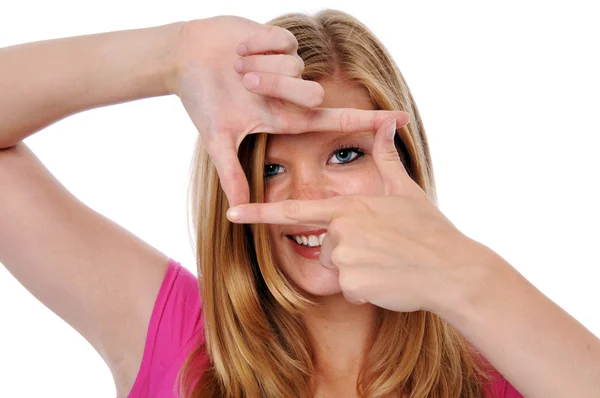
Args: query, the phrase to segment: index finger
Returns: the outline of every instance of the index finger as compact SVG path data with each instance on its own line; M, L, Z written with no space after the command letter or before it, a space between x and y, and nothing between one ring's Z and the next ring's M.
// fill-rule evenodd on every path
M340 206L330 199L323 200L285 200L280 202L243 204L230 208L227 213L228 219L232 222L250 224L260 223L286 225L313 225L326 228L339 213Z
M397 128L407 125L410 119L410 114L404 111L366 110L350 108L315 108L308 109L302 114L287 120L283 128L290 133L315 132L334 131L338 132L353 133L367 131L377 131L386 120L395 119Z

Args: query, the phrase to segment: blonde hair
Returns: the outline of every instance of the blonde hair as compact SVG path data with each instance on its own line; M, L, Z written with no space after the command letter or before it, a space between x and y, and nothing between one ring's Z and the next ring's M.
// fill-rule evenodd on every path
M272 258L266 227L262 225L238 225L230 223L225 216L228 204L215 169L206 151L198 140L192 170L191 193L192 218L197 247L197 262L204 320L205 342L188 357L180 373L180 393L186 397L232 397L306 398L314 395L311 382L314 375L313 351L300 316L301 311L311 307L311 302L289 283ZM401 159L411 177L436 204L436 192L428 143L418 110L406 82L387 50L368 28L348 14L333 10L324 10L312 16L298 13L284 15L267 23L290 30L299 42L298 53L305 63L303 78L316 81L326 79L360 85L366 89L376 109L408 111L411 117L409 125L401 129L396 139L396 145ZM461 334L434 313L423 311L401 313L378 309L377 319L356 388L358 397L379 397L403 393L415 398L481 397L490 366ZM267 134L246 136L239 150L240 161L250 183L252 202L264 202L264 160Z

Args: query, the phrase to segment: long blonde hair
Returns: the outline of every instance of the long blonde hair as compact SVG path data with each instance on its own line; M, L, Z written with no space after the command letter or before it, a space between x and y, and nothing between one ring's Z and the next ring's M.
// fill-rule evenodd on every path
M186 397L232 397L306 398L314 395L311 382L314 375L313 351L299 313L313 304L289 283L272 258L266 227L262 225L238 225L230 223L225 216L228 204L212 161L198 140L193 163L190 202L197 247L197 262L204 320L205 342L188 357L180 373L180 393ZM368 28L348 14L333 10L324 10L312 16L298 13L284 15L267 23L290 30L299 42L298 53L305 63L303 78L308 80L339 79L365 87L376 109L408 111L411 117L410 124L401 130L396 145L401 159L411 177L436 204L437 200L428 142L419 113L406 82L387 50ZM403 392L414 398L482 397L489 366L463 336L434 313L423 311L401 313L378 309L377 319L356 388L358 397L382 397ZM267 140L266 133L246 137L239 150L240 161L250 183L252 202L264 202L264 157Z

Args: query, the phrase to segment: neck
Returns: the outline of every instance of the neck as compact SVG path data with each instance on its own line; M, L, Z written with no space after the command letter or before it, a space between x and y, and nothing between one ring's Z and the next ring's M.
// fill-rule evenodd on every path
M308 311L302 316L308 331L315 355L315 362L317 383L335 384L339 382L347 384L349 380L357 380L358 374L362 365L364 353L375 321L376 307L370 304L356 305L349 303L342 294L316 299L318 306Z

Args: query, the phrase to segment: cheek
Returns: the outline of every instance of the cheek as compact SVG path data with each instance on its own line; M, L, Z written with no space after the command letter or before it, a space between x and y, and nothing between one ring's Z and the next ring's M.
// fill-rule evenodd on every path
M281 235L280 233L279 226L274 224L267 224L267 229L269 237L272 243L273 242L277 242L275 238L279 235L277 234Z
M288 172L283 175L275 177L266 181L264 187L264 203L270 203L277 202L289 199L294 184L293 174Z
M280 183L279 185L269 182L265 184L265 194L264 199L266 203L270 203L275 202L282 200L284 191L282 188L283 188Z
M379 173L376 167L373 163L369 163L369 164L352 171L351 173L340 173L337 175L332 175L332 186L336 186L336 194L341 195L384 195L384 186Z
M357 167L351 169L327 172L325 170L319 177L319 181L317 185L313 187L315 192L310 193L325 197L340 195L384 195L384 185L378 170L374 162L370 161L364 163ZM290 199L291 194L298 194L298 192L291 192L292 181L288 178L276 180L266 184L265 189L265 202L270 203Z

